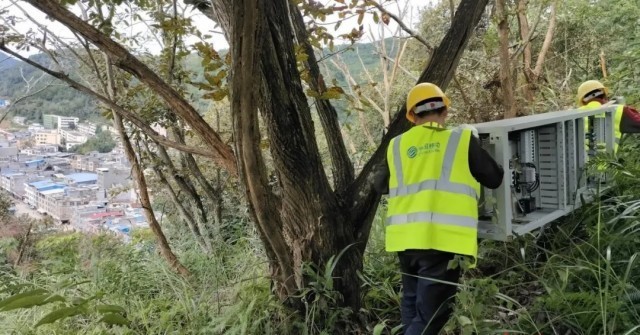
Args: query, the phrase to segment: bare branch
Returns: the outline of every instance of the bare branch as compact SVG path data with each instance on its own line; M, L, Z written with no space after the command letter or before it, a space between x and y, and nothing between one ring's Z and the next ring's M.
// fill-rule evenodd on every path
M553 37L555 31L556 21L556 1L551 2L550 12L549 23L545 37L539 54L536 62L535 69L532 71L537 75L535 76L540 76L542 71L542 67L544 63L546 55L550 47Z
M396 15L392 13L387 10L380 4L376 1L369 1L366 3L375 7L383 13L387 15L397 23L404 31L417 40L427 48L429 52L433 52L434 48L421 36L410 28Z
M24 0L39 10L60 22L90 41L108 55L115 65L125 71L130 73L156 93L171 108L173 112L181 116L206 144L212 154L207 155L223 167L232 175L237 175L237 169L234 154L230 147L223 142L220 137L204 120L194 107L188 103L182 95L166 83L152 70L122 46L62 6L56 0Z

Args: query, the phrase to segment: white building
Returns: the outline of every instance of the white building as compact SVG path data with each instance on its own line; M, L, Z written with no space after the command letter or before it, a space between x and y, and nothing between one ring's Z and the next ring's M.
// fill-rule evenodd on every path
M27 179L27 175L21 172L15 173L8 173L0 175L0 183L1 187L9 193L19 198L23 197L25 193L25 184L24 184Z
M123 185L127 184L131 176L130 170L111 168L100 167L95 169L98 176L97 184L103 189L107 190L114 186Z
M66 129L67 128L58 128L58 132L60 136L59 143L62 144L63 138L67 150L74 146L79 145L84 143L88 141L88 136L79 131Z
M46 130L42 130L36 131L34 135L35 144L38 145L55 145L59 144L59 135L57 131L53 130Z
M42 125L38 123L34 123L30 125L29 124L27 131L28 129L28 132L32 133L32 134L45 129L46 128Z
M97 125L91 122L82 122L84 123L79 123L77 126L77 130L81 133L89 137L95 136L97 128Z
M46 213L61 223L68 223L71 219L76 208L87 205L96 200L99 187L94 185L89 186L75 187L67 187L62 190L53 190L41 192L41 193L45 194L45 199L40 210Z

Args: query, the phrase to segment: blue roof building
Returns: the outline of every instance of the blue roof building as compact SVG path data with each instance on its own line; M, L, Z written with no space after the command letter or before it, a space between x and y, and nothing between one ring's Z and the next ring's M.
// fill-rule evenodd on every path
M37 160L33 160L25 161L24 163L26 167L32 168L41 166L45 164L45 163L44 159L35 159Z

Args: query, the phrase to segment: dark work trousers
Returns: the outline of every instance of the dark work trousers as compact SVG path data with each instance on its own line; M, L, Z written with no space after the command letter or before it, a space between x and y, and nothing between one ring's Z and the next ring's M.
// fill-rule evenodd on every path
M448 263L455 255L451 253L434 250L407 250L398 253L402 275L403 295L401 305L401 312L404 335L438 335L450 317L452 310L451 305L457 290L455 285L436 282L425 278L431 278L457 284L460 277L460 268L448 270Z

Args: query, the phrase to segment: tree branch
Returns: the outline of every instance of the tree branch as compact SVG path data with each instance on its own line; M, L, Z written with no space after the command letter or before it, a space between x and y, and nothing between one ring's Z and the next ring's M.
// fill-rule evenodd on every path
M3 42L0 42L0 50L1 50L40 70L68 84L73 88L77 90L93 97L108 106L134 124L147 135L158 142L166 146L182 151L200 155L211 158L216 158L217 156L209 150L194 147L174 142L160 135L147 124L148 123L137 116L137 115L127 110L110 99L75 81L65 74L51 70L7 48Z
M434 49L429 43L429 42L417 33L410 28L395 14L388 11L380 4L376 1L368 1L367 3L377 8L378 10L387 15L392 19L406 32L417 40L427 48L429 52L433 53Z
M550 8L550 14L549 23L541 49L537 59L535 67L533 71L538 78L541 74L546 55L551 45L556 25L556 7L557 1L552 1Z
M352 163L347 152L341 132L336 110L332 105L329 100L321 98L315 98L316 107L324 132L324 136L327 142L332 164L332 170L335 186L335 190L339 192L344 191L354 178L354 171ZM304 20L301 13L293 3L289 2L289 12L292 17L293 30L298 44L302 46L308 58L305 63L310 75L310 88L320 94L324 93L327 89L318 65L313 48L309 42Z
M164 82L158 75L119 44L89 24L83 21L71 12L63 7L56 0L24 0L44 13L76 32L95 45L109 56L116 66L133 75L161 97L174 112L182 117L210 148L214 155L213 159L233 175L237 174L234 155L230 147L224 143L216 132L211 128L191 105L175 90Z

